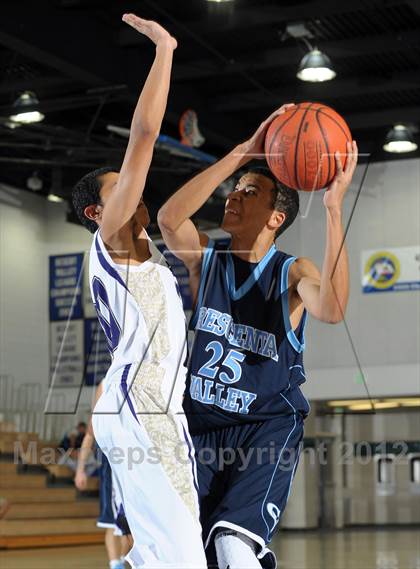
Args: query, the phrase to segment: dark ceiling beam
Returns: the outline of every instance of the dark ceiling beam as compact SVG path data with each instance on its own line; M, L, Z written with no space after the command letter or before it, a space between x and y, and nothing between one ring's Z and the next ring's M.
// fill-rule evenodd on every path
M326 16L337 15L360 11L372 10L379 8L397 6L405 3L405 0L353 0L349 2L340 2L336 0L319 0L285 6L278 2L278 6L266 5L261 1L253 8L235 8L223 14L223 5L214 19L210 13L202 19L187 24L195 34L211 37L231 31L243 30L260 26L286 23L299 20L321 19ZM118 35L118 42L124 46L136 45L140 40L131 34L129 30L121 29ZM174 26L173 32L181 42L185 32L180 29L178 34Z
M98 105L101 101L101 97L97 95L80 95L82 96L65 97L49 100L41 100L38 104L31 106L25 106L25 111L39 111L45 113L74 109ZM16 107L8 105L9 106L0 106L0 117L6 117L17 112ZM109 98L108 101L111 102L121 99L121 97L116 98L115 96Z
M13 94L17 94L26 90L31 90L36 92L39 90L61 87L67 87L75 84L75 80L73 78L64 76L60 77L56 75L46 75L38 77L30 77L23 79L11 81L5 79L0 84L0 94L10 93Z
M0 44L27 57L32 59L46 66L56 70L77 80L90 85L103 85L107 83L96 74L88 71L70 62L70 59L64 59L45 49L36 46L35 42L24 40L4 31L7 17L3 19L0 25L3 29L0 29ZM33 24L32 19L28 18L29 25L26 29ZM46 40L48 40L48 34L44 34ZM36 30L39 30L35 23ZM43 33L38 35L42 37ZM55 44L51 42L50 46ZM42 25L40 21L38 25Z
M406 4L418 15L420 16L420 4L418 0L406 0Z
M86 11L82 17L77 13L67 10L63 11L53 0L44 1L42 11L36 2L26 0L2 5L2 17L0 21L0 43L11 49L74 78L91 86L101 86L125 82L130 88L133 100L137 99L140 87L144 83L153 58L154 51L150 41L142 50L123 50L112 42L112 31L95 17L95 12ZM206 102L194 90L179 87L176 91L172 90L165 119L177 126L180 114L187 108L192 108L206 117L201 124L203 133L209 141L224 148L232 146L232 141L223 134L213 132L211 125L214 124ZM49 15L47 25L44 16L45 12ZM234 130L236 125L232 122L230 130ZM205 120L210 127L206 127ZM25 18L21 19L24 12Z
M350 127L354 130L363 130L373 128L388 126L390 127L394 124L400 122L409 124L414 123L420 123L420 106L412 106L408 107L396 107L375 111L351 113L346 115L345 117Z
M363 78L353 78L338 80L322 83L312 83L298 82L277 90L274 96L263 95L257 92L245 92L241 91L229 93L223 96L213 98L213 110L222 113L241 112L245 110L263 108L274 108L288 101L298 102L303 100L330 101L340 97L364 95L395 91L410 88L420 88L420 73L418 68L408 71L394 73L391 79L373 75Z
M175 64L173 76L174 81L181 81L195 79L200 79L222 75L230 75L242 72L254 72L274 67L278 68L295 62L296 68L303 54L301 46L296 43L293 45L260 51L258 54L252 53L237 59L228 65L214 62L210 59L194 60L187 64ZM362 56L378 53L387 53L420 46L420 29L394 34L383 34L367 37L357 37L349 39L334 41L323 41L317 42L318 47L325 52L334 60L347 57Z

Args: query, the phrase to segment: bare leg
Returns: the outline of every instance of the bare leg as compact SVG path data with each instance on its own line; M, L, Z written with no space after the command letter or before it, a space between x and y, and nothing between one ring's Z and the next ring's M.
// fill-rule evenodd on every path
M105 544L109 560L110 561L114 560L118 560L121 556L121 545L120 537L114 535L114 528L107 528L105 532Z
M127 534L129 535L125 535L121 536L121 556L125 556L128 552L133 546L133 539L131 534Z

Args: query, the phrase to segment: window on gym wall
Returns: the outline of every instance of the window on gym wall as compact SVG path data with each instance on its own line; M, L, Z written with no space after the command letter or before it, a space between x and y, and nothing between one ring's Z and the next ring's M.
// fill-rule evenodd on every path
M383 457L378 459L377 464L377 482L380 484L390 485L395 483L395 470L394 457Z
M420 456L410 457L410 482L415 484L419 484L420 486Z

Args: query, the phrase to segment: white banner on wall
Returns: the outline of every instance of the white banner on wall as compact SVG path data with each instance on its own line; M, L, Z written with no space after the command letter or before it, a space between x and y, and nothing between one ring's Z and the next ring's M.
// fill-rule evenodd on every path
M420 290L420 245L414 246L395 248L388 248L362 251L361 256L362 290L365 293L400 291Z

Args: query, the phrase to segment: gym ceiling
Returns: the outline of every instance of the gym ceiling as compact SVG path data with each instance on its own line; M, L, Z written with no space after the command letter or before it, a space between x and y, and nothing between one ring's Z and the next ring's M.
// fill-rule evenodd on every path
M408 124L417 142L420 117L420 0L354 0L347 2L332 0L232 0L225 2L202 0L146 0L134 2L118 0L2 0L0 9L0 184L29 190L27 180L34 175L42 180L41 195L53 191L65 199L70 195L72 184L89 169L106 164L120 165L127 139L109 131L108 125L128 127L134 105L154 55L153 44L120 22L122 13L132 11L143 17L158 20L178 39L179 46L175 54L170 97L162 133L178 138L178 122L183 110L194 109L198 115L200 129L206 140L201 150L218 157L249 135L266 116L284 102L321 101L333 107L345 117L362 152L371 154L372 161L419 157L420 151L399 155L386 154L382 148L387 131L396 123ZM156 152L146 195L153 217L161 203L180 183L204 166L200 163L162 151ZM295 76L300 62L309 46L315 46L328 55L337 74L333 80L322 83L302 82ZM46 116L42 122L11 129L7 118L15 112L13 104L21 93L28 90L34 92L39 100L39 110ZM210 226L218 220L222 200L216 199L200 212L199 219Z

